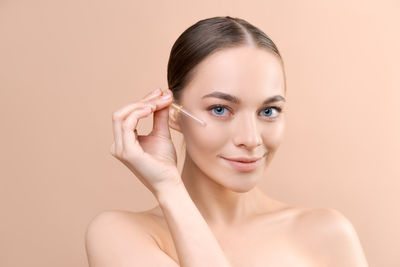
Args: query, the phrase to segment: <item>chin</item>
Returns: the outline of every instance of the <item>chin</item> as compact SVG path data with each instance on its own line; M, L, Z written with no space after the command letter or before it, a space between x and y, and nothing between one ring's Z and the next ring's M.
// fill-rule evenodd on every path
M249 180L245 181L241 181L233 183L235 184L225 185L225 187L231 190L232 191L239 193L245 193L252 190L253 188L257 186L257 181Z
M232 191L239 193L244 193L250 191L258 185L259 180L263 177L263 172L261 167L258 171L239 173L235 171L233 172L229 172L223 169L220 173L219 176L215 177L214 181L220 184L224 187Z
M238 193L245 193L251 191L255 186L256 185L249 187L239 187L231 188L231 191Z

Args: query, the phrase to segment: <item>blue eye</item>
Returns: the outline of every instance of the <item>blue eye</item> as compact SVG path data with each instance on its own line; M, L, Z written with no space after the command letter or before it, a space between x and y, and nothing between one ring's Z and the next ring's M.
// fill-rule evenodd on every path
M224 112L226 109L230 111L231 111L230 107L223 105L215 105L208 107L207 110L211 110L215 112L212 113L218 117L224 117L225 112ZM275 116L270 116L273 114L272 110L274 109L278 112L276 113L280 113L282 109L281 108L277 106L272 106L274 107L269 107L262 110L261 112L263 115L264 116L268 118L274 118L278 116L280 114L278 114Z
M226 113L225 110L229 110L231 112L231 108L225 105L213 105L207 108L208 111L212 111L212 115L216 116L217 117L225 117L228 115L223 115Z
M217 115L221 115L223 114L223 110L227 108L223 106L216 106L211 108L210 109L215 111Z
M278 114L279 113L281 112L281 108L279 107L273 106L275 107L269 107L263 110L264 111L270 110L269 111L273 109L277 110ZM268 113L263 113L266 114L270 114L273 112L266 112ZM269 117L269 115L265 115L268 117Z

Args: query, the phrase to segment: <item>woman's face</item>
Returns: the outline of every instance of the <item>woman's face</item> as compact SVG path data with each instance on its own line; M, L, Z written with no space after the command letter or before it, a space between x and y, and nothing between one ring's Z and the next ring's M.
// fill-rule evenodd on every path
M181 114L178 123L185 140L187 154L199 169L216 182L236 192L244 192L252 189L263 175L279 146L282 139L285 123L283 110L284 104L284 77L283 70L278 58L266 50L252 47L240 47L221 50L209 56L197 66L192 80L188 86L184 88L181 96L180 103L188 111L207 123L205 127ZM236 157L255 158L261 158L258 162L258 166L252 170L236 169L226 158L238 158ZM267 102L273 98L274 102Z

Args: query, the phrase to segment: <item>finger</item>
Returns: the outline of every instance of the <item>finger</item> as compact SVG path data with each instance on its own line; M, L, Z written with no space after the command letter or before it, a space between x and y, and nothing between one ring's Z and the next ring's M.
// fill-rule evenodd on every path
M113 127L114 141L115 145L114 147L114 151L116 155L121 155L122 152L124 148L123 144L122 135L122 123L126 116L127 116L126 111L127 113L130 109L130 113L133 110L142 108L147 105L144 103L137 103L139 102L132 104L129 108L125 107L113 113L113 118L112 116L113 123Z
M165 94L170 96L170 98L164 99L162 103L156 102L157 106L155 111L154 113L153 128L151 133L149 134L153 135L160 136L170 139L171 139L171 136L169 126L169 105L172 101L172 96L171 92L166 91Z
M140 101L145 102L155 98L161 94L162 92L161 88L157 88L151 92L144 97L142 97L144 98Z
M140 106L142 106L150 100L156 98L161 94L159 93L155 93L157 94L151 95L151 94L142 99L138 101L124 106L120 109L114 112L114 115L120 118L125 119L127 115L128 115L136 108Z
M137 136L134 131L136 129L138 122L141 118L146 117L153 112L156 106L149 104L146 105L148 106L144 106L140 109L135 110L130 114L127 117L122 124L122 140L124 151L126 151L132 155L136 153L141 150L142 150L138 142Z
M134 110L137 108L143 107L147 102L154 99L159 97L162 92L161 88L157 88L148 94L141 100L137 102L127 105L113 113L113 117L114 127L113 125L114 133L114 139L115 145L114 149L115 153L119 154L122 153L123 149L122 133L121 126L122 121Z
M146 101L141 103L147 104L150 103L150 104L154 104L156 108L154 111L160 110L170 105L172 101L172 94L167 92L163 92L163 95L159 96L158 96L150 101Z
M129 104L123 107L115 112L113 113L118 117L125 119L127 115L129 115L137 106L147 102L155 98L156 98L162 94L162 92L161 88L157 88L151 92L144 97L140 100L136 102Z

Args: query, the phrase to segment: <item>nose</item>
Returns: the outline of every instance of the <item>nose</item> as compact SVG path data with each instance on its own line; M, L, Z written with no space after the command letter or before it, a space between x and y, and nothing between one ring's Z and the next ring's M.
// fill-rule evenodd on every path
M243 116L236 126L234 140L233 140L236 146L242 147L250 150L262 144L261 134L257 126L257 120L253 117L255 116Z

